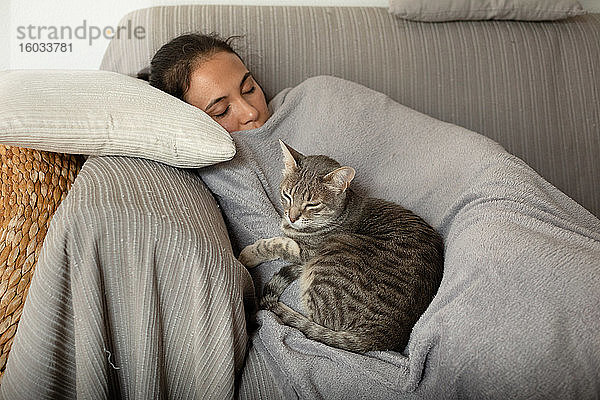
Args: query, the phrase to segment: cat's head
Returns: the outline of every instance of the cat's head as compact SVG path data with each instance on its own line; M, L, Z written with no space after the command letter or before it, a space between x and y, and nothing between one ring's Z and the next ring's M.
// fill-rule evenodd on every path
M336 161L324 155L308 156L303 155L280 140L284 162L283 177L280 187L280 192L284 213L282 224L283 228L289 228L297 230L312 230L327 226L344 210L347 191L349 185L355 175L355 170L347 166L342 166Z

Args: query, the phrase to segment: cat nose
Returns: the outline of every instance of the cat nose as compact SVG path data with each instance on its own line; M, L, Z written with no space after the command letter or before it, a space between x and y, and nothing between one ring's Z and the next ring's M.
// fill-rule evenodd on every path
M289 216L290 222L294 223L294 222L298 220L301 214L300 210L292 208L289 212Z

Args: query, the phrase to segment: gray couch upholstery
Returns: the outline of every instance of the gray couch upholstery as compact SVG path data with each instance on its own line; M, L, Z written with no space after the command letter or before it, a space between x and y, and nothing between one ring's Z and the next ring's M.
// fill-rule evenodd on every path
M123 17L121 24L130 23L145 27L146 38L142 40L124 38L111 41L100 68L133 75L146 66L157 49L170 39L186 31L218 32L225 36L245 35L238 43L241 54L269 96L315 75L332 75L351 80L386 94L400 103L439 119L459 125L488 136L525 161L546 179L597 216L600 216L600 160L597 156L600 147L600 14L591 14L554 22L483 21L435 23L420 23L396 19L385 8L197 5L156 7L135 11Z

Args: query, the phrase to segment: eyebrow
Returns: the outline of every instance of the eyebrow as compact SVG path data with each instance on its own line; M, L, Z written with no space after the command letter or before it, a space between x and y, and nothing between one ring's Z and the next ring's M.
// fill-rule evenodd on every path
M228 96L221 96L211 101L205 109L205 113L206 112L217 103L226 98ZM244 75L240 83L240 91L243 86L245 82L251 75L251 74L248 70Z

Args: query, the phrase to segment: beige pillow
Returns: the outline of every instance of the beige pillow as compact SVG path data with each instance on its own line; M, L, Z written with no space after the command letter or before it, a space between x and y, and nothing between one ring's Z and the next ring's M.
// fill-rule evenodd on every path
M390 0L389 12L400 18L418 21L436 22L458 20L487 20L491 19L536 21L545 20L556 20L587 13L577 1L573 0Z
M140 157L157 161L180 168L198 168L231 159L235 153L235 146L228 132L201 110L155 88L144 81L114 72L91 70L13 70L0 72L0 143L4 144L60 153L95 155L110 155Z

